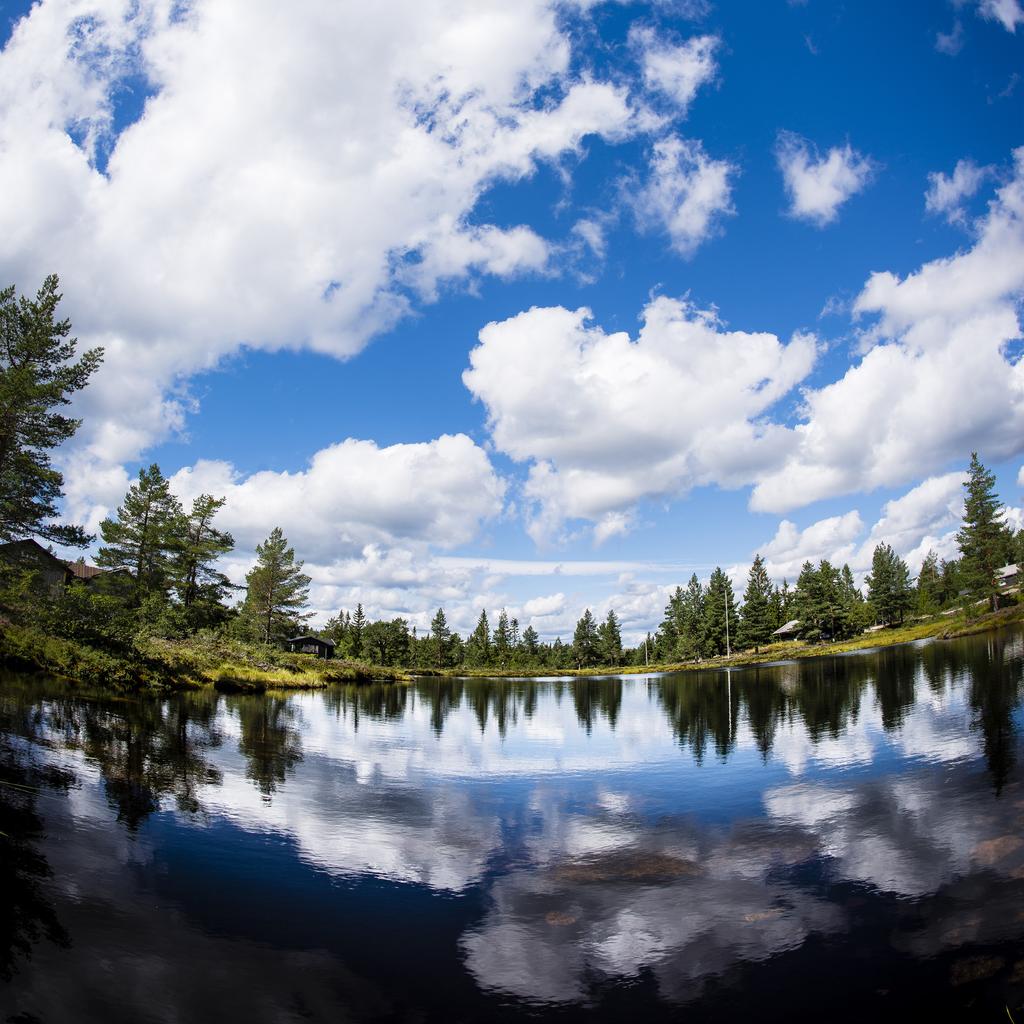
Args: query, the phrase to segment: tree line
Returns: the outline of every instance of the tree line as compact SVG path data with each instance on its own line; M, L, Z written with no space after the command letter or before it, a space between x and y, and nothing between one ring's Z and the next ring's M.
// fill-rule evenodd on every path
M761 554L754 558L740 602L726 573L717 566L705 584L695 575L671 594L659 627L633 648L623 646L620 619L612 608L599 620L588 607L577 622L570 641L542 640L534 627L501 610L493 627L484 608L466 638L450 628L444 608L438 608L424 634L402 617L369 621L362 607L337 612L318 633L334 642L340 656L386 665L419 668L559 669L695 661L769 644L776 630L796 619L795 634L808 641L848 639L872 624L897 625L910 616L986 599L994 609L998 600L997 569L1006 563L1024 563L1024 531L1015 531L1004 521L993 475L972 452L956 559L942 560L929 551L915 581L905 561L885 542L876 546L864 590L857 586L849 565L805 561L793 587L773 584ZM234 586L221 567L234 548L234 538L214 523L226 499L202 493L185 509L157 464L141 469L114 514L101 522L97 565L119 571L106 588L73 587L38 613L52 631L77 639L98 640L142 630L171 639L210 629L270 645L307 628L310 579L279 526L259 546L243 587ZM81 527L56 523L64 479L51 463L51 450L72 437L81 423L62 412L102 362L102 349L91 349L77 358L68 320L57 320L58 280L51 275L33 299L16 299L13 287L0 291L0 541L30 536L82 548L94 540ZM10 608L13 583L7 578L3 602Z

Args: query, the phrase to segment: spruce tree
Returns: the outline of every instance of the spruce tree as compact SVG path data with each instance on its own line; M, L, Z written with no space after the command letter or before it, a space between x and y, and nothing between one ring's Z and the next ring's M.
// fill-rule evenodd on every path
M83 388L102 361L102 348L90 349L74 362L77 340L70 337L70 321L55 319L60 298L57 275L47 276L35 299L15 298L14 286L0 291L0 542L32 535L69 546L85 546L91 539L80 526L53 524L62 495L63 477L51 464L50 453L76 432L81 423L56 411L70 403L70 396Z
M531 624L523 631L522 640L523 651L529 659L535 659L539 652L539 637L537 632Z
M861 590L857 587L851 570L848 564L844 563L840 576L840 602L841 606L840 625L840 635L836 638L846 638L860 634L867 624L864 598Z
M743 601L739 634L740 643L745 647L754 647L756 653L760 645L768 643L774 628L774 617L772 605L772 585L762 558L758 553L755 558L748 575L748 579Z
M793 610L799 622L799 636L812 642L821 639L822 623L820 590L818 574L810 560L806 560L803 564L796 585L796 589L793 601Z
M430 628L436 667L441 670L447 663L452 634L447 622L446 616L443 608L439 608L431 621Z
M735 631L738 624L731 582L721 568L716 567L710 577L704 604L703 639L704 652L712 656L721 655L730 652L736 639Z
M140 469L137 481L131 485L114 519L108 518L101 521L100 530L104 544L98 551L96 561L99 566L113 568L129 568L134 582L134 591L136 602L151 595L165 595L173 577L173 559L179 549L183 515L180 503L170 490L169 483L155 463L147 469Z
M480 666L489 664L491 656L491 635L486 610L482 609L476 626L467 641L467 660L472 664Z
M512 640L509 619L506 609L502 609L493 635L493 641L494 655L500 667L505 667L511 650Z
M598 634L595 620L589 608L578 621L575 629L572 647L572 655L579 668L590 666L596 663L598 650Z
M942 599L943 583L937 554L933 551L929 550L922 563L917 582L917 603L918 611L923 614L932 614L938 611L942 605Z
M598 628L598 645L601 664L616 666L620 663L622 656L622 644L620 626L614 610L609 610L607 618Z
M963 526L956 536L961 555L963 583L973 597L988 599L994 611L998 605L998 589L995 572L1001 567L1006 547L1006 527L1000 514L1000 503L995 491L995 476L982 465L978 458L977 453L973 452L966 482Z
M697 659L704 654L704 623L706 592L695 573L692 574L683 597L683 615L678 656L685 660Z
M289 633L296 631L310 615L303 611L307 603L310 578L302 572L303 563L295 560L294 550L290 547L280 527L275 527L267 539L256 548L257 563L246 576L247 592L243 613L250 622L256 635L266 644L283 638Z
M363 657L365 648L364 635L367 624L366 617L361 604L357 602L357 607L351 618L350 629L350 646L351 656L357 659Z
M685 600L682 588L677 586L664 610L664 618L658 629L658 641L660 660L669 661L679 660L681 656L679 650L682 644L685 618Z
M913 593L909 570L906 564L888 544L883 543L876 546L873 554L871 571L866 580L869 590L869 602L877 622L887 625L902 623L906 612L913 606Z

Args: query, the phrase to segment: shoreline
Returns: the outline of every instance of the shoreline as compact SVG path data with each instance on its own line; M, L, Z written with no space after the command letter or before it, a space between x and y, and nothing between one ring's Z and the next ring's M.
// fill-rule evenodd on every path
M967 620L962 612L875 631L850 640L821 644L787 640L752 651L689 662L555 669L549 666L496 668L453 667L442 669L374 665L359 661L319 661L308 655L296 655L270 650L256 650L237 644L149 640L125 658L69 641L48 637L26 628L5 624L0 629L0 665L12 670L56 676L75 685L104 688L117 693L133 692L168 693L209 688L225 693L262 693L270 691L309 691L344 685L400 684L429 679L561 679L652 675L774 665L803 659L854 654L928 640L953 639L997 629L1024 621L1024 605L1017 604Z

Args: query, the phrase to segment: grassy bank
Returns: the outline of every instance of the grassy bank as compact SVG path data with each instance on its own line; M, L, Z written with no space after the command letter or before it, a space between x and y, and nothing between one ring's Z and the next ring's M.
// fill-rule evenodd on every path
M49 673L72 681L124 691L193 689L210 686L229 692L259 692L271 689L316 689L338 684L409 680L411 676L402 669L377 666L366 662L341 660L323 661L308 655L292 654L261 645L248 644L205 634L187 640L139 639L120 649L103 649L47 635L31 627L6 623L0 626L0 664L10 668Z
M79 683L122 691L164 691L213 687L226 692L257 692L290 689L317 689L339 684L410 681L414 676L504 677L583 676L691 671L759 664L803 658L836 655L933 638L952 639L1024 621L1024 605L1018 605L969 618L962 612L868 633L854 639L834 643L810 644L803 641L781 642L750 651L694 662L623 666L599 666L582 669L526 668L497 669L493 668L404 669L343 660L320 661L309 655L287 653L264 645L249 644L205 633L187 640L137 639L130 645L114 651L48 635L32 627L0 622L0 663L6 667L47 673Z

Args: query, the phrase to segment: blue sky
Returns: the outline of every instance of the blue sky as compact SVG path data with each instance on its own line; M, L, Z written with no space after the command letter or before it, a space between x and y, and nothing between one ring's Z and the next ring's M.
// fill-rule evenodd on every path
M720 563L740 579L758 549L781 579L808 557L837 557L862 571L874 542L888 539L915 565L929 547L952 555L959 477L972 447L997 470L1001 495L1018 516L1024 405L1018 314L1024 282L1022 52L1024 13L1018 0L911 3L522 3L422 3L369 16L359 6L306 0L283 14L272 4L44 0L4 6L0 41L0 277L27 292L56 269L80 340L106 345L104 370L80 402L84 428L62 456L70 514L96 528L141 464L157 460L185 499L204 489L229 496L224 518L240 543L229 570L242 576L257 542L280 523L308 563L320 616L361 600L374 615L402 614L422 627L441 603L460 628L504 605L547 636L567 633L584 606L619 609L633 637L657 624L667 588Z

